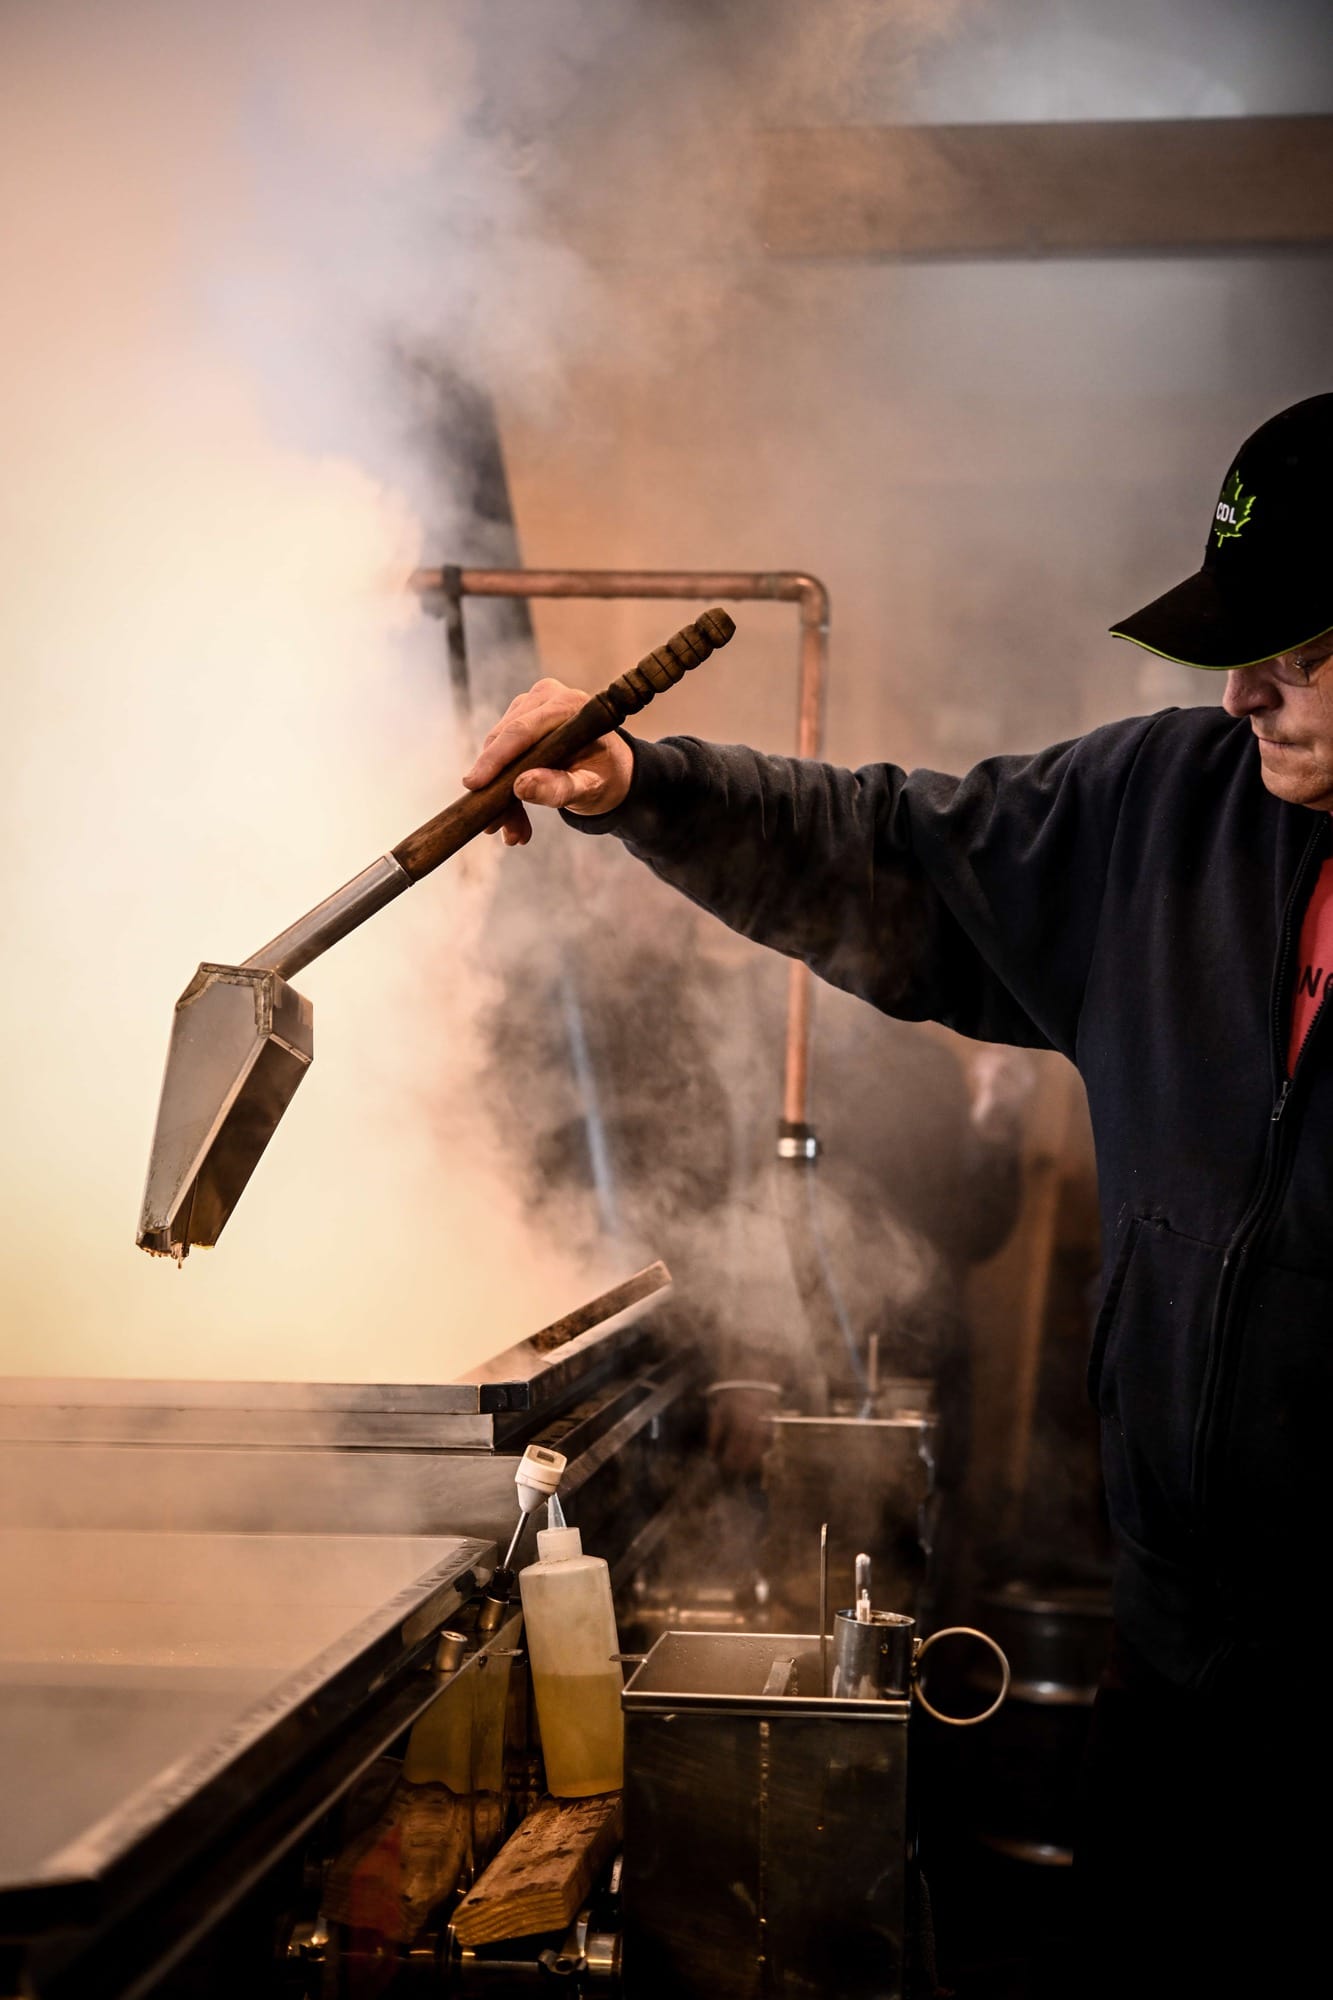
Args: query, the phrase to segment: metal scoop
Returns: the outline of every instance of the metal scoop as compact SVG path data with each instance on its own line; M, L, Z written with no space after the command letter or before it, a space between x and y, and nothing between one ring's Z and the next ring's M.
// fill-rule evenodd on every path
M560 767L670 687L730 640L736 627L727 612L715 607L687 626L541 740L482 789L462 796L239 966L203 963L176 1005L137 1239L140 1248L182 1261L191 1247L215 1244L313 1058L313 1007L287 983L291 977L491 825L511 803L515 780L528 769Z

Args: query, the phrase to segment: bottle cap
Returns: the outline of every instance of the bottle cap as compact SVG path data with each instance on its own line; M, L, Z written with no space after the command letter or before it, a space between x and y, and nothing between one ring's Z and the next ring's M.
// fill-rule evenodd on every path
M526 1450L515 1471L515 1480L521 1512L529 1513L556 1491L568 1463L565 1455L540 1445L531 1445Z
M538 1560L559 1562L579 1556L583 1553L580 1530L576 1527L539 1529L537 1536Z

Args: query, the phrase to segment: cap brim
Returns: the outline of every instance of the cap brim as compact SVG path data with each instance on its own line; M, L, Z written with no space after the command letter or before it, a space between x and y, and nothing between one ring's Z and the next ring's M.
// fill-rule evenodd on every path
M1326 605L1303 618L1290 607L1282 627L1245 617L1226 599L1214 574L1202 569L1110 629L1112 633L1173 662L1205 670L1228 671L1260 663L1309 643L1329 629L1333 608Z
M1111 628L1112 638L1124 638L1182 666L1200 666L1212 672L1226 672L1238 666L1254 666L1305 642L1305 635L1295 639L1289 632L1273 632L1239 616L1217 588L1217 579L1205 570L1197 570L1182 583Z

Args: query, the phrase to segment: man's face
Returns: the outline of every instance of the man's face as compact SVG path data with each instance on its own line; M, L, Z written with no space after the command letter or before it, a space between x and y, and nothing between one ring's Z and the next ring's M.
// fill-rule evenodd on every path
M1333 629L1309 644L1261 663L1228 672L1222 706L1233 718L1248 717L1258 743L1264 786L1279 799L1316 810L1333 811L1333 633Z

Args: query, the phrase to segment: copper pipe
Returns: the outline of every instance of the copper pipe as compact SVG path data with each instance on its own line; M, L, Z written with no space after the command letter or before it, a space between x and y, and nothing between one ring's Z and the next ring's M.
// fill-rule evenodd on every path
M463 595L515 598L596 599L684 599L711 595L745 601L811 601L810 624L827 630L828 595L820 581L801 573L775 572L466 569L456 572ZM436 568L415 571L409 580L410 587L421 595L437 595L444 589L446 572Z
M416 570L408 583L421 598L440 600L453 595L501 598L607 600L696 599L793 602L799 605L800 624L796 755L811 759L821 753L828 663L829 599L826 588L815 576L794 572L651 571L436 568ZM812 974L802 961L792 961L789 978L782 1117L786 1126L803 1127L808 1124L809 1062L813 1012Z
M800 667L798 689L797 756L816 759L822 750L828 645L829 605L827 590L814 578L800 577ZM813 1024L813 977L807 963L795 958L789 968L787 1026L784 1063L783 1120L788 1127L808 1126L810 1056Z

